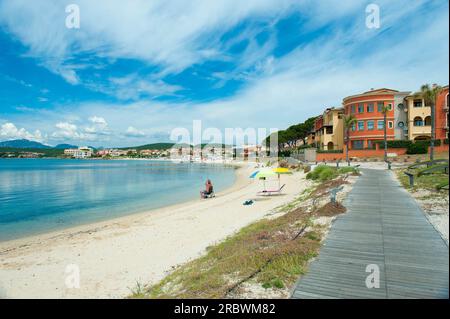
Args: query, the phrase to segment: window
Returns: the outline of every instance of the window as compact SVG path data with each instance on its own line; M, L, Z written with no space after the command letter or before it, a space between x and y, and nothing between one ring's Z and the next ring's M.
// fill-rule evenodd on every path
M352 149L363 149L364 147L364 141L362 140L354 140L353 142L352 140L351 146L352 144Z
M363 131L364 129L364 121L358 121L358 131Z
M374 130L374 122L373 120L369 120L368 122L367 120L367 129L370 130Z
M415 99L413 102L413 106L416 107L422 107L422 100L420 99Z
M388 121L388 128L391 129L392 129L394 125L392 121Z
M424 123L421 117L415 117L413 123L414 121L414 126L424 126Z
M387 105L387 109L390 111L392 111L393 107L392 103L390 103Z
M333 134L333 127L331 126L327 126L326 129L326 134Z
M384 120L378 120L377 122L377 126L378 130L383 130L384 128Z
M371 113L369 112L374 112L374 104L372 103L368 103L367 108L367 112Z
M356 113L356 105L351 105L351 113L354 114Z
M378 102L377 105L377 110L378 112L382 112L384 106L384 102Z
M367 148L370 149L375 149L375 141L371 140L368 140L367 143Z
M356 124L357 123L353 122L351 128L352 131L356 131Z
M358 113L363 113L364 111L364 104L360 103L358 106Z
M424 124L426 126L431 126L431 116L427 116L425 119Z

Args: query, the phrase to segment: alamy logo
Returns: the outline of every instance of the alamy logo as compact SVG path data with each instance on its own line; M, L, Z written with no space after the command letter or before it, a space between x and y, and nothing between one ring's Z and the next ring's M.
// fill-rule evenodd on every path
M379 266L375 264L368 264L366 268L366 273L370 273L366 278L365 284L368 289L376 288L380 288L380 273Z
M365 10L367 15L366 18L366 27L370 29L379 29L380 27L380 7L376 4L371 4L367 5L366 10Z
M70 264L66 266L65 271L67 275L65 279L65 284L68 289L79 289L80 287L80 270L78 265L74 264Z
M66 6L65 11L68 14L65 21L65 24L68 29L79 29L80 27L80 9L78 5L76 4L70 4Z

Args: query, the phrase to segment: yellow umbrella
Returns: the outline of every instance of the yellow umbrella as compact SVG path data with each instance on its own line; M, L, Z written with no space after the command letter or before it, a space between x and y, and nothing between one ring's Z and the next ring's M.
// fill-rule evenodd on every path
M273 172L277 174L278 174L278 179L279 187L280 189L280 175L283 174L292 174L292 172L287 168L278 167L278 168L273 169Z
M274 172L278 174L292 174L292 172L287 168L278 167L278 168L273 169Z

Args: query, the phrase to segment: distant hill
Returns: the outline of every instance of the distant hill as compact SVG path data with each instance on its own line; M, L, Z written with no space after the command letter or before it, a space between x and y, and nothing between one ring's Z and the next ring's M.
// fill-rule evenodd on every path
M20 148L4 147L0 147L0 157L2 157L2 154L7 153L21 153L25 152L40 153L44 155L46 157L57 157L63 155L64 151L64 150L60 149L50 148Z
M23 149L21 148L32 149L51 149L52 147L45 145L41 143L24 139L20 139L18 140L12 140L8 141L0 142L0 147L3 148L18 148Z
M53 148L58 149L76 149L79 147L74 145L68 144L59 144L57 145Z
M130 147L120 148L123 150L133 149L140 150L150 149L157 150L162 150L171 148L174 144L175 143L154 143L152 144L148 144L134 147Z

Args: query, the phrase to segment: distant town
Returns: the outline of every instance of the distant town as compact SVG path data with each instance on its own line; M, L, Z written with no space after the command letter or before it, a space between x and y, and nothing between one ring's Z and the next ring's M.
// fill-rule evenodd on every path
M191 161L202 161L207 160L216 161L225 158L247 157L252 154L256 154L264 149L260 146L254 145L245 145L241 147L232 146L228 147L219 144L207 145L201 145L201 147L194 147L191 145L181 145L178 147L174 147L175 143L160 143L150 144L133 148L103 148L99 149L89 146L81 146L83 147L72 146L68 148L61 147L61 145L54 147L49 147L38 143L25 140L6 141L2 147L0 144L0 158L55 158L78 159L162 159L170 158ZM25 145L26 147L18 145ZM27 147L30 145L34 147Z

